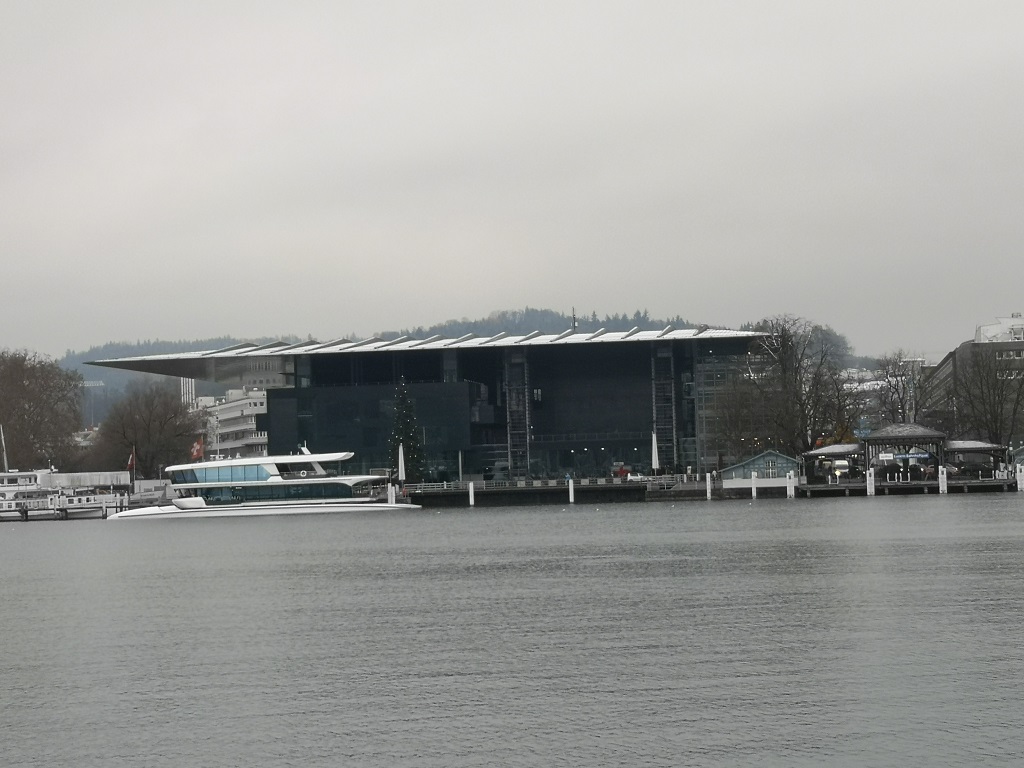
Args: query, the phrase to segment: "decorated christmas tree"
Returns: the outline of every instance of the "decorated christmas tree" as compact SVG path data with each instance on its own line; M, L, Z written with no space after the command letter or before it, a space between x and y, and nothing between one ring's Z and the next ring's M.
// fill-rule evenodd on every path
M414 483L423 481L425 473L421 431L416 418L414 402L410 396L404 377L397 385L394 406L394 419L390 441L391 466L395 469L397 479L399 448L401 444L404 458L406 482Z

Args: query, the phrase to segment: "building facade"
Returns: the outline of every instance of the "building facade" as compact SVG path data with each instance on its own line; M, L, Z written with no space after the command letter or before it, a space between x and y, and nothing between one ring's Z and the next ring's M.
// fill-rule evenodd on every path
M231 382L262 365L280 375L285 385L266 391L266 414L256 414L255 431L266 434L269 453L289 453L304 445L313 451L354 450L354 471L387 466L396 386L403 379L414 402L429 474L438 479L505 473L510 477L605 476L616 462L650 469L653 432L661 468L708 470L731 463L715 435L722 405L719 395L735 372L746 368L748 347L761 333L702 328L678 330L543 334L512 336L347 341L239 346L210 352L103 361L98 365Z
M964 342L950 352L937 365L924 369L922 377L923 419L951 437L994 441L1008 445L1019 453L1024 447L1024 315L1014 312L1010 317L997 318L997 322L978 326L973 339Z
M204 447L204 457L219 456L237 457L264 456L268 454L268 435L262 425L267 409L267 394L264 389L229 389L222 398L200 397L195 401L196 407L204 409L207 416L206 441Z

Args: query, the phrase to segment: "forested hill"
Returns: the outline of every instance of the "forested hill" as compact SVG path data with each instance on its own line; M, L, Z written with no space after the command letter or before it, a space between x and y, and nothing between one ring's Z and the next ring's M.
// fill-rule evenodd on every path
M428 327L420 326L405 330L379 332L374 334L384 339L390 339L405 335L418 338L425 338L436 335L455 338L471 333L481 336L491 336L503 332L515 335L539 331L543 333L559 333L572 327L572 315L549 310L526 307L522 310L504 310L492 312L487 318L472 320L467 319L451 320ZM604 329L610 331L627 331L637 327L642 330L662 329L669 325L678 328L692 328L698 325L680 317L661 319L651 318L647 310L637 310L631 314L627 313L606 315L602 318L592 311L589 315L584 313L576 315L577 330L588 332Z

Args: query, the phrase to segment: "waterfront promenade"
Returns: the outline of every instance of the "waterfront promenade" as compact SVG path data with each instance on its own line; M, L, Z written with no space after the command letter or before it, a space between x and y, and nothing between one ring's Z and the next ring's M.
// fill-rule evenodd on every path
M697 501L762 498L793 498L800 499L841 496L862 497L874 495L939 494L943 492L938 480L877 479L874 484L874 493L870 494L866 479L845 480L829 484L809 484L797 477L788 483L786 478L755 478L722 482L720 478L703 475L665 475L638 482L615 478L584 478L570 481L564 480L472 481L472 494L469 481L441 483L407 484L405 491L411 501L424 507L502 506L653 501ZM1020 479L1024 472L1005 472L982 476L960 476L947 478L945 493L1024 492L1024 484Z

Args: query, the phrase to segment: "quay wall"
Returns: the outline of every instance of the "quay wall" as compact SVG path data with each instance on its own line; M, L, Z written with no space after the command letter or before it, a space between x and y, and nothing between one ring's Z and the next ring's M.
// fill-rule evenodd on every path
M580 504L651 501L656 502L709 501L706 482L678 482L618 483L592 481L587 484L574 483L573 492L575 503ZM474 483L474 506L490 507L569 504L569 488L565 481L545 481L534 483ZM447 483L407 487L409 500L426 508L453 508L470 506L468 483ZM722 484L720 480L712 485L711 500L730 500L760 498L787 498L787 486L778 483L766 484L758 482L755 495L750 482ZM836 484L797 485L795 489L796 498L842 497L867 497L866 483L853 481ZM949 483L948 493L1010 492L1019 490L1015 479L992 479ZM939 485L934 480L902 483L876 482L876 495L939 494Z

